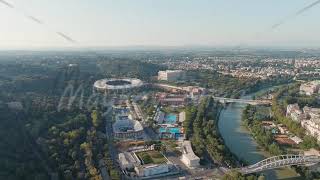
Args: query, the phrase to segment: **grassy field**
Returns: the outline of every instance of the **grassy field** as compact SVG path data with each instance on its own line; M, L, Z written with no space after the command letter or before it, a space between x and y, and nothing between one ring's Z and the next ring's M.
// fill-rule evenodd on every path
M165 163L166 161L166 159L160 152L156 151L143 151L145 152L140 152L136 153L139 158L145 163L143 164L158 164Z

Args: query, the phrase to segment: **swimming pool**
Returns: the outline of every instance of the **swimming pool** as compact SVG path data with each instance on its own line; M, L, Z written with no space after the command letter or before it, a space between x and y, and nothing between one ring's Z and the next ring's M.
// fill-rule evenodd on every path
M160 127L159 132L162 133L166 133L177 134L181 132L180 129L181 128L173 127L168 128L162 127Z
M165 117L164 123L167 124L176 124L177 116L176 114L170 113L171 114L167 114Z

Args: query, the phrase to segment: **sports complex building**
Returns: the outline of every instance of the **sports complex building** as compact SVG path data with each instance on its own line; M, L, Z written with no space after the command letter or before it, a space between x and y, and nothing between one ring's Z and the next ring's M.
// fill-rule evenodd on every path
M115 121L113 125L113 133L115 138L122 139L138 139L142 137L144 132L142 124L138 121L133 119L133 118L130 112L129 108L125 107L113 107L114 109Z
M131 172L134 172L138 180L139 179L157 179L160 177L168 175L168 173L175 174L179 171L173 172L175 170L173 165L161 152L154 150L154 145L152 145L149 147L144 146L143 148L132 151L124 152L119 154L118 156L119 164L122 170L125 171L131 170Z
M105 79L97 80L94 84L94 89L97 91L105 93L112 92L121 92L129 90L138 88L143 86L144 84L140 79L132 78L118 78L116 79Z

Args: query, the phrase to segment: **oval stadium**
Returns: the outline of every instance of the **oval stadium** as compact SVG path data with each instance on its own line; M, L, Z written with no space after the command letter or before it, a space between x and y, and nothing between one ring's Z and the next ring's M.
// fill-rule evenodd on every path
M94 89L101 92L120 91L137 88L141 87L143 84L143 83L140 79L132 78L115 78L113 79L105 79L97 80L94 84Z

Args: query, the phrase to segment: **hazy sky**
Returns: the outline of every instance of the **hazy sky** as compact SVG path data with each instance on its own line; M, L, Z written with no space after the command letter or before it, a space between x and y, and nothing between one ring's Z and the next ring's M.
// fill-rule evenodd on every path
M231 46L236 45L285 46L309 46L320 47L320 4L293 18L289 16L316 1L314 0L111 0L5 0L16 8L10 8L0 2L0 48L62 47L111 46L179 46L202 45L217 46L224 45ZM57 31L69 36L77 42L73 44L58 35ZM271 30L271 26L281 21L285 19L285 23L275 29ZM43 22L43 25L25 16L31 16Z

